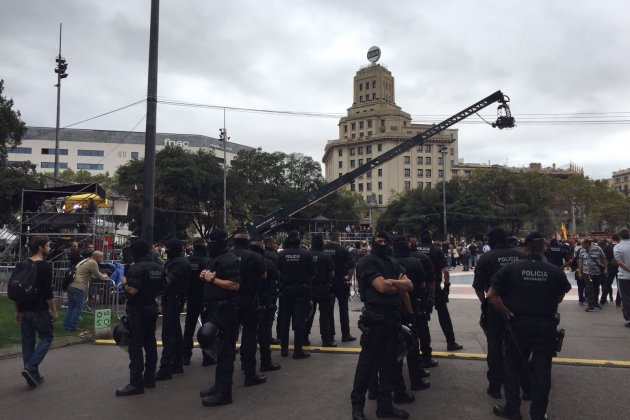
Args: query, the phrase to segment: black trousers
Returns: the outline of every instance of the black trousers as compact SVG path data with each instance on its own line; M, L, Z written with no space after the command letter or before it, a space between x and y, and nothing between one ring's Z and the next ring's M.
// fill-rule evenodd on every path
M202 323L206 321L204 318L203 301L201 298L193 297L189 296L186 303L186 315L183 336L183 357L189 359L191 358L194 346L193 338L196 330L198 320L201 315ZM208 360L209 356L203 353L204 360Z
M215 386L218 392L224 395L231 395L233 380L235 349L235 340L237 320L237 306L233 299L226 299L228 300L208 302L205 303L205 310L208 315L208 320L212 322L216 322L220 329L219 338L219 343L217 355L217 363L215 373Z
M602 275L593 275L583 274L583 278L585 289L586 299L589 306L594 306L599 303L600 286L602 279Z
M455 337L452 323L450 315L448 310L447 303L447 297L442 288L440 283L440 285L436 285L435 292L434 303L435 301L435 310L437 311L439 323L444 334L448 345L455 342Z
M183 360L183 340L180 316L183 309L183 304L177 296L164 296L162 299L162 340L163 344L162 355L160 361L160 369L169 372L182 368Z
M496 311L492 305L488 304L485 311L486 319L486 334L488 350L487 353L487 366L488 364L487 378L489 382L489 388L498 389L505 383L505 368L503 354L503 342L506 331L506 323L505 319L500 313Z
M400 324L398 317L394 316L380 321L370 321L368 331L361 334L361 349L355 373L353 387L351 394L351 401L353 406L365 407L365 395L370 384L377 372L379 373L379 385L377 403L377 411L391 412L392 404L392 393L399 367L396 358L397 341Z
M609 261L608 268L608 274L606 275L602 284L602 293L601 300L605 302L610 297L611 302L613 298L613 293L612 286L616 277L618 273L618 268L612 266Z
M310 290L304 285L286 285L281 293L280 299L281 331L280 340L282 349L288 349L289 337L289 327L292 321L294 332L294 348L297 352L302 350L305 331L305 327L310 295Z
M350 336L349 315L350 284L342 280L335 280L332 285L331 290L333 297L330 309L330 316L331 334L333 338L336 333L335 328L335 319L334 315L335 299L338 301L339 309L340 329L341 327L342 337Z
M130 361L129 367L130 371L130 384L143 389L143 379L152 380L155 376L157 361L157 347L155 331L156 331L157 310L155 306L133 307L127 306L127 314L129 323L132 333L128 348Z
M250 377L256 375L256 360L257 344L258 322L258 300L257 296L248 297L244 296L237 296L236 300L238 309L238 322L236 328L236 332L241 326L241 343L240 352L242 368L246 376Z
M335 298L332 297L329 284L313 284L311 295L311 299L312 305L309 305L310 309L307 318L307 322L305 330L305 339L308 339L311 331L317 309L319 309L319 322L321 338L323 342L331 342L333 339L331 318L330 320L331 307Z
M430 315L426 313L422 312L422 313L419 312L414 314L416 331L419 341L419 346L421 353L421 360L429 362L432 358L431 336L430 334L429 323Z
M271 351L270 346L272 335L272 326L274 321L276 309L276 296L263 296L260 300L259 311L258 330L257 339L260 352L260 360L261 366L270 365L271 363Z
M543 419L547 409L549 392L551 387L551 370L554 348L555 322L552 318L532 317L517 317L509 323L512 333L508 330L504 341L504 353L506 373L505 380L505 386L506 408L511 412L518 411L521 403L519 389L523 370L527 368L528 359L532 378L532 402L530 408L530 415L533 420Z
M585 283L583 277L576 272L574 272L575 279L578 287L578 296L579 302L584 302L585 300Z

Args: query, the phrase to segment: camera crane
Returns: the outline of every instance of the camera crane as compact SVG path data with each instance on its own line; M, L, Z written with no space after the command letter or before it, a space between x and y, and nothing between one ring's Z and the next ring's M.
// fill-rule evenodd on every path
M347 184L351 183L354 179L383 164L415 146L422 146L428 139L450 127L496 102L500 103L497 110L497 120L491 126L500 129L515 127L515 121L511 114L508 103L510 99L499 90L487 97L417 135L403 142L352 171L347 173L296 201L269 214L259 223L253 226L253 230L260 234L264 234L274 229L286 219L307 207L319 201Z

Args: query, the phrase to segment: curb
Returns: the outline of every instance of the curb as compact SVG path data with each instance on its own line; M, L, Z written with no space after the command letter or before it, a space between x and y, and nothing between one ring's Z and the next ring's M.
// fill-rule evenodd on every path
M52 342L51 349L61 348L69 346L93 342L92 334L85 337L66 337L58 339L53 339L53 344ZM2 360L19 357L22 355L21 345L0 349L0 360Z

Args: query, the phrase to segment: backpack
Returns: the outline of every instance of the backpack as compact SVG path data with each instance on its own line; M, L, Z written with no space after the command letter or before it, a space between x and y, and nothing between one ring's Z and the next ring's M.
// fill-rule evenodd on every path
M19 304L32 303L37 302L40 297L38 286L37 269L37 264L31 260L28 259L17 264L10 277L7 289L9 299L10 299Z
M62 283L62 291L67 291L70 284L75 280L76 274L76 266L70 265L70 266L65 273L64 276Z

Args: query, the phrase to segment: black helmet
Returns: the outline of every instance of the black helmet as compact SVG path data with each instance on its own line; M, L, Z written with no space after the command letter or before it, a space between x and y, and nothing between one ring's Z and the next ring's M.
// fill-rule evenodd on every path
M131 332L128 325L128 320L126 316L120 318L120 323L115 326L112 331L113 337L117 345L123 350L128 351L128 347L130 340L131 336Z
M397 357L398 361L402 361L408 353L408 349L412 346L414 338L414 334L409 327L405 325L401 325L398 336L397 351Z
M197 332L197 340L201 349L207 354L215 358L218 348L218 343L219 327L215 324L211 322L206 322L201 326Z

